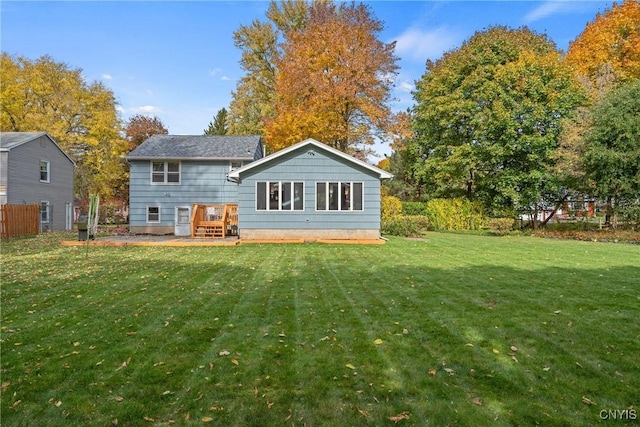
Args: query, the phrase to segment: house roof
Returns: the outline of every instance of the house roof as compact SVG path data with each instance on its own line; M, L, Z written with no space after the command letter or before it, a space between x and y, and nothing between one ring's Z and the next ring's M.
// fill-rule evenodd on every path
M261 157L261 136L231 136L185 135L153 135L133 150L126 156L127 160L172 159L246 159L254 160L257 151Z
M360 160L354 157L320 142L310 138L281 150L235 170L231 171L228 175L229 179L238 180L240 175L245 172L261 165L272 161L286 154L305 146L310 146L316 149L331 153L354 164L369 170L377 174L380 179L389 179L393 178L393 175L381 169Z
M0 151L7 152L14 148L38 138L45 136L75 165L75 161L62 149L52 137L45 132L0 132Z

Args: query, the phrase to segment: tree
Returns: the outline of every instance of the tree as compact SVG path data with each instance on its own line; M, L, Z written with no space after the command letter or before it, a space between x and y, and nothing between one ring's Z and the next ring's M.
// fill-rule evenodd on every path
M293 0L283 0L279 4L272 0L266 14L269 22L254 21L248 26L241 26L233 35L234 45L242 51L240 64L247 74L238 81L236 91L232 92L232 98L228 115L228 121L229 133L239 135L263 135L265 120L274 118L275 88L275 83L277 71L277 61L281 54L281 50L278 46L279 39L285 31L303 28L306 24L309 6L306 2Z
M611 217L613 227L617 222L617 216L621 209L632 206L638 207L640 203L640 80L632 80L611 91L594 106L592 117L592 124L585 138L586 148L583 160L586 174L595 184L596 195L607 200L608 210L607 215Z
M212 122L210 122L208 128L204 130L204 135L225 135L228 133L227 118L227 111L224 107L217 112L217 113Z
M557 181L548 173L558 141L562 119L571 116L576 107L583 102L582 89L575 79L572 70L563 63L559 52L548 38L524 28L515 30L504 27L494 27L475 34L458 49L447 53L436 62L428 61L426 72L418 83L414 96L416 100L413 117L413 127L417 136L412 150L416 173L422 182L432 182L432 188L428 190L438 196L465 196L470 199L478 199L495 212L535 211L544 198L556 191Z
M603 14L598 14L595 20L587 25L584 31L570 44L566 60L576 71L597 92L606 89L613 84L640 77L640 3L636 0L626 0L620 5L614 3L612 7Z
M366 147L373 144L375 136L383 136L392 115L387 104L397 69L394 43L386 44L376 38L383 28L382 22L374 18L368 6L342 3L337 6L333 3L319 2L311 5L306 26L287 30L281 53L277 61L275 117L267 122L265 129L266 141L273 150L281 149L308 137L320 140L335 148L348 153L366 152Z
M124 129L126 138L129 143L129 151L133 150L147 139L153 135L164 135L168 134L168 130L157 116L151 117L140 114L136 114L130 118L125 125Z
M87 83L82 75L82 70L70 68L67 64L54 61L50 56L43 56L34 61L21 57L16 57L3 53L0 59L0 128L4 131L44 131L51 135L76 162L76 193L83 198L90 193L99 193L107 197L117 195L119 188L113 180L127 175L122 156L126 151L126 141L120 137L121 124L116 109L116 102L112 91L99 82Z

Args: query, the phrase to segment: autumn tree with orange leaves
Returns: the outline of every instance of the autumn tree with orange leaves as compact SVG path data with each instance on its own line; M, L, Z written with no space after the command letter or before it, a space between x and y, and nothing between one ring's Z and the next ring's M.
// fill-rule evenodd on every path
M390 125L392 116L388 103L397 69L394 43L386 44L378 40L377 35L383 30L383 23L373 17L367 5L351 4L315 3L310 8L308 20L303 28L294 28L286 32L282 55L277 64L275 118L267 122L265 128L266 139L271 149L276 150L289 146L306 138L314 138L344 152L365 157L376 135L384 135Z
M566 60L589 85L594 90L594 94L605 92L613 85L617 83L640 78L640 3L636 0L625 0L621 5L614 3L612 7L603 14L598 14L593 22L589 23L581 34L570 45L567 55Z

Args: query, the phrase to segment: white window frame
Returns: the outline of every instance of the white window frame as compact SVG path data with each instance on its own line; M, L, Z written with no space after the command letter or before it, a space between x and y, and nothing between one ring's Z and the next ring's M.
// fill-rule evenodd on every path
M151 185L181 185L181 174L182 170L180 161L153 161L153 159L150 163L150 181ZM177 170L178 178L178 182L169 182L168 180L169 174L174 174L177 172L169 172L169 165L170 163L178 165L178 172ZM161 171L154 171L154 164L160 164L163 163L163 172L162 170L163 177L163 181L154 182L154 175L159 175Z
M305 185L304 181L256 181L255 186L255 210L259 212L275 211L284 212L303 212L305 209ZM290 184L289 195L289 208L283 207L283 189L286 184ZM264 194L265 200L263 200L265 208L261 209L259 203L259 195L258 188L262 184L266 185ZM278 199L276 200L277 206L276 208L272 207L271 192L271 186L277 186ZM301 207L296 208L295 197L295 189L296 185L302 185L300 196Z
M148 205L146 208L146 223L152 223L156 224L161 222L161 207L158 205ZM159 219L155 220L150 220L150 210L151 208L155 208L158 210L157 214Z
M316 212L360 212L364 211L364 182L360 181L316 181L314 187L314 204ZM330 205L329 188L330 184L334 184L337 188L338 192L337 202L338 201L337 209L330 209ZM324 205L324 209L318 209L318 185L323 185L325 197ZM360 193L360 209L354 209L354 185L360 185L361 190ZM343 207L343 199L341 196L343 185L348 185L349 191L348 209Z
M50 162L45 160L40 160L40 164L39 162L40 168L39 172L40 176L40 182L45 183L50 183ZM42 180L43 166L44 165L46 165L46 178Z
M50 207L50 202L45 200L41 200L40 203L40 222L45 224L50 223L50 216L51 212Z
M240 160L232 160L230 161L229 162L229 171L233 171L233 170L241 168L243 166L244 162ZM235 167L234 165L235 163Z

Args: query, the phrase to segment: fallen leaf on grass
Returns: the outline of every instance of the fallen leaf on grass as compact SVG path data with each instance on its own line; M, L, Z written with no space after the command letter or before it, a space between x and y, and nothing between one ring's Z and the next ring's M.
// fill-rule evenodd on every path
M595 405L595 402L588 398L584 396L583 396L581 400L582 402L583 403L587 405Z
M435 368L431 368L428 370L428 374L432 376L435 376L436 374L436 370Z
M518 351L518 348L515 346L511 346L510 349L511 351L516 352Z
M454 374L454 370L450 368L446 368L446 366L444 369L449 375L453 376Z
M230 354L230 352L228 350L224 349L219 352L220 357L221 356L226 356Z
M115 370L118 371L124 368L129 365L131 361L131 357L128 358L128 359L121 364L122 365Z
M500 352L499 350L495 349L494 349L491 351L495 354L499 354Z
M390 416L387 418L395 423L397 423L402 420L408 419L410 418L410 414L408 411L404 411L394 416Z
M206 423L212 422L213 420L213 418L211 417L203 417L202 419L201 417L201 422Z
M368 417L369 416L369 412L365 410L359 409L359 408L357 409L359 413L365 417Z
M383 343L383 341L382 340L378 338L379 339L374 340L374 344L377 345L379 345Z
M232 363L237 366L239 365L239 361L235 359L231 359L231 363Z
M345 366L348 368L353 370L356 369L354 365L350 363L346 364Z
M481 398L477 397L472 400L473 405L474 404L482 407L483 401Z
M146 421L151 422L155 422L155 419L152 418L147 416L145 416L142 418Z

